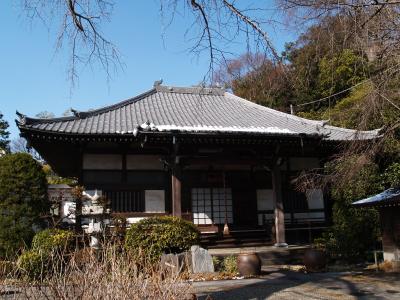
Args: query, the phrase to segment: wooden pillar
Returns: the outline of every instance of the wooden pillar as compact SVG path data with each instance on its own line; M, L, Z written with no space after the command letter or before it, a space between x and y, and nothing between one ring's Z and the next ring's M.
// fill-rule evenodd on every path
M181 217L182 213L181 208L181 184L180 173L177 167L172 168L172 175L171 179L172 185L172 215L174 216Z
M275 247L286 247L288 246L285 239L285 231L284 212L282 192L282 181L281 172L279 166L276 163L272 169L272 176L273 198L274 205L275 223L275 228L276 240Z

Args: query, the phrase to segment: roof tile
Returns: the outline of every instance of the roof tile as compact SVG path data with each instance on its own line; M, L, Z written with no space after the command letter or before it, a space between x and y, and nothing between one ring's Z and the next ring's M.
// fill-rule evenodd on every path
M289 135L294 134L319 135L328 140L370 139L378 137L378 131L358 131L326 125L321 121L309 120L274 110L254 103L219 89L203 88L199 87L187 88L156 86L155 88L134 98L129 99L111 106L83 113L77 116L51 119L36 119L32 122L21 123L20 127L43 131L52 131L73 134L118 134L124 132L132 132L135 128L148 121L165 131L170 130L203 132L234 132L263 133L271 135Z

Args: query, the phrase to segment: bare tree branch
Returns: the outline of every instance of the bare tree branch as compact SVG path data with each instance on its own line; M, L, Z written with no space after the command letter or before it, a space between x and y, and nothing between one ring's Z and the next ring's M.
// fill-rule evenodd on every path
M117 47L101 33L100 27L103 23L109 21L113 6L113 2L105 0L56 0L50 3L45 0L23 0L23 9L30 20L33 21L37 18L41 20L48 28L53 28L53 22L59 23L59 29L56 40L56 52L63 48L65 43L69 46L70 62L68 70L68 75L72 88L78 79L81 67L92 66L92 67L99 66L105 72L107 80L111 79L113 74L123 67Z

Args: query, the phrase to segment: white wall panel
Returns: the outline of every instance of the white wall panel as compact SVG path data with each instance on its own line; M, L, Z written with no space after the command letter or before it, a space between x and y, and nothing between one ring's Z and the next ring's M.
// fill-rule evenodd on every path
M306 195L309 209L322 209L324 208L324 204L323 193L321 189L310 189L306 191Z
M150 155L127 155L127 169L130 170L163 170L163 164L160 160L160 156Z
M271 189L259 189L255 192L257 192L257 209L258 211L265 210L272 210L274 209L273 198L273 190Z
M292 157L294 158L290 158L290 169L293 170L306 170L318 168L320 167L319 161L317 158L303 157Z
M83 159L83 169L100 170L121 170L122 168L122 155L112 154L84 154Z
M152 213L164 213L165 211L165 194L164 190L145 190L145 212Z

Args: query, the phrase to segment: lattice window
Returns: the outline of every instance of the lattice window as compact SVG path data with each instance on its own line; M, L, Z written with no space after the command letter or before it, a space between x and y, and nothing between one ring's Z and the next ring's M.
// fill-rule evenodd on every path
M225 224L225 212L227 217L228 223L233 223L232 200L232 193L231 189L215 188L192 188L192 204L193 216L194 224L198 225L219 224Z
M207 188L192 188L192 204L193 216L194 224L199 225L212 224L212 214L211 193L211 189Z

